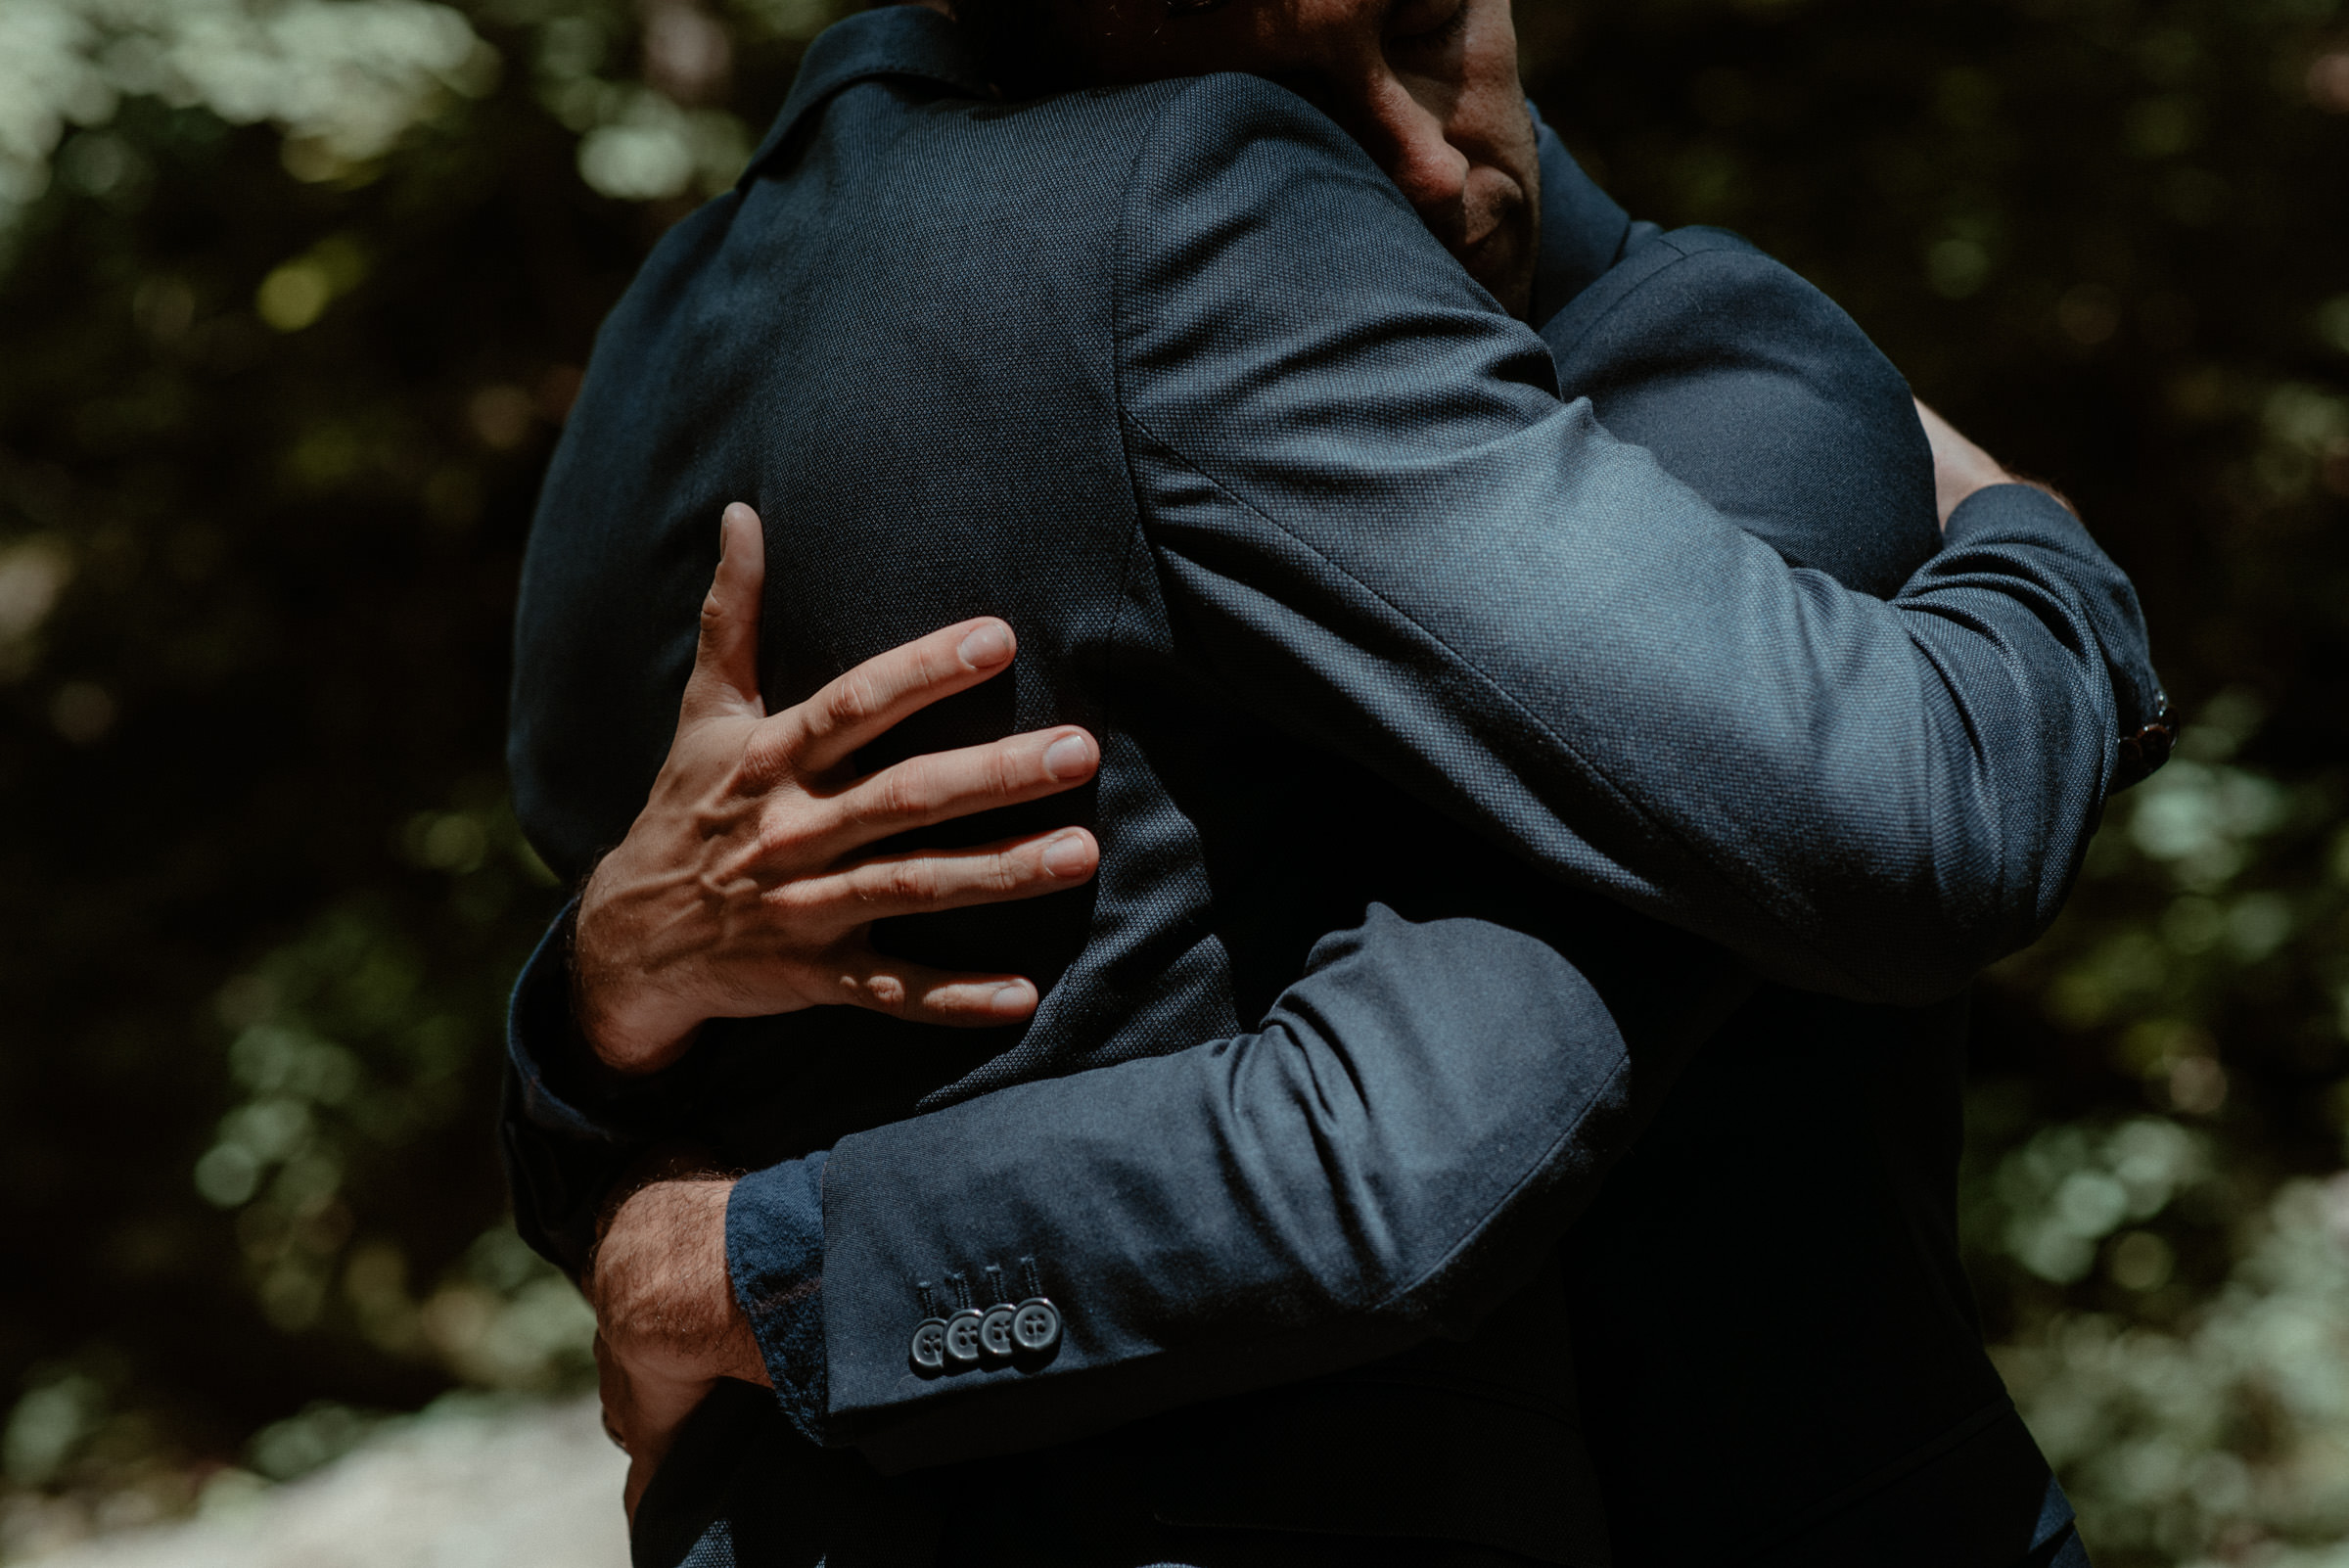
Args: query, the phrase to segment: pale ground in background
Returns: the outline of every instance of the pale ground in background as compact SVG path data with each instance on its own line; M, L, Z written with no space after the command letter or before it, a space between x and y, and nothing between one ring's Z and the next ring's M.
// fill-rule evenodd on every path
M620 1497L625 1459L604 1438L593 1400L487 1415L451 1416L401 1425L308 1478L259 1493L218 1516L105 1538L12 1563L50 1568L626 1568L627 1552Z

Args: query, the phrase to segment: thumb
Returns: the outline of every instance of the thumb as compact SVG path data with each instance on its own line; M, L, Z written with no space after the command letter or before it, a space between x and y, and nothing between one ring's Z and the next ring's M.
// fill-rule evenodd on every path
M746 712L763 716L757 664L763 572L763 537L760 516L748 505L737 501L726 506L721 519L721 554L714 579L702 607L695 667L686 691L681 717L687 719Z

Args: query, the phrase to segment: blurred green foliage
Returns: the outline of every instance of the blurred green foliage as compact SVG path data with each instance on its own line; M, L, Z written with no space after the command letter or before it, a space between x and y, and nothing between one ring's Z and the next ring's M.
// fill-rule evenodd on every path
M532 489L602 314L665 224L731 178L833 0L0 0L0 1245L23 1262L0 1289L0 1550L239 1496L341 1453L374 1418L462 1389L533 1391L583 1376L585 1315L506 1228L490 1138L501 992L559 897L505 810L499 762L508 615ZM2349 18L2324 0L1518 0L1529 90L1594 172L1642 216L1735 226L1822 283L1971 434L2069 491L2142 586L2189 732L2180 761L2113 810L2063 923L1984 988L1965 1200L1971 1266L2009 1383L2081 1503L2101 1564L2349 1563Z

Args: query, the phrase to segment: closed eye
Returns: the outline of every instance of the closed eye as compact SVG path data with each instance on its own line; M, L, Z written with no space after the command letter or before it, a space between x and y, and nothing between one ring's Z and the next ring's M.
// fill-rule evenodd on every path
M1437 0L1437 4L1421 4L1414 0L1405 0L1390 16L1388 40L1390 47L1401 47L1415 51L1438 49L1452 42L1465 30L1470 11L1469 0Z

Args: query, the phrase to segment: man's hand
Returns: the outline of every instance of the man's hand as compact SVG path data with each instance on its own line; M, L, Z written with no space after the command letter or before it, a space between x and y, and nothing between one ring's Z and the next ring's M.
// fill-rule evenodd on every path
M868 940L875 919L1040 896L1083 883L1097 865L1097 844L1074 827L972 849L852 857L857 849L911 829L1066 791L1093 777L1099 750L1087 732L1070 725L902 762L864 777L852 772L853 754L920 708L1009 669L1016 647L1011 627L993 618L963 622L864 663L797 707L767 717L758 686L756 656L764 552L758 515L738 502L724 512L720 564L703 611L700 642L670 754L627 838L598 865L581 895L573 968L577 1018L598 1058L621 1073L648 1073L674 1062L707 1018L762 1016L829 1003L859 1005L937 1025L991 1026L1027 1018L1038 1002L1035 985L1019 976L947 973L877 955Z
M767 1385L768 1377L748 1320L734 1298L726 1261L725 1217L732 1180L698 1176L654 1181L629 1193L611 1212L586 1283L598 1323L596 1354L606 1427L631 1458L623 1499L631 1521L638 1501L685 1419L721 1377Z
M1957 508L1976 491L1996 484L2022 484L2041 489L2070 509L2070 502L2050 486L2014 474L1950 425L1941 415L1920 400L1913 400L1928 438L1934 459L1937 509L1944 531Z

